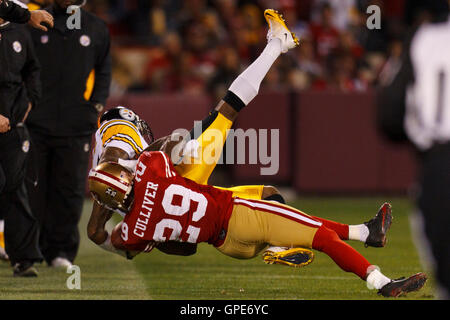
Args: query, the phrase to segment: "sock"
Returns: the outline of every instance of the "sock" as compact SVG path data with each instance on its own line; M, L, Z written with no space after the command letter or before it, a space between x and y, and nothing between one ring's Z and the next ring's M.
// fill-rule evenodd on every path
M364 257L353 248L339 238L336 232L322 225L317 231L313 239L312 248L320 251L326 254L343 270L347 272L352 272L364 280L366 280L367 272L368 269L371 265Z
M335 231L341 240L349 240L349 225L344 224L329 220L324 219L319 217L312 216L312 218L321 222L326 227L331 230Z
M357 225L349 225L349 234L348 239L351 240L355 240L363 242L365 242L367 238L369 235L369 230L365 224L361 224Z
M238 76L230 86L229 90L239 97L243 101L245 105L248 105L258 93L260 85L266 75L273 64L281 53L281 40L276 38L270 40L261 54L251 65Z
M224 101L234 109L235 111L240 112L246 105L237 95L232 92L233 91L228 90L223 100Z
M381 289L384 285L388 284L391 280L380 272L378 268L376 268L372 271L371 271L367 277L366 281L369 287L370 288Z

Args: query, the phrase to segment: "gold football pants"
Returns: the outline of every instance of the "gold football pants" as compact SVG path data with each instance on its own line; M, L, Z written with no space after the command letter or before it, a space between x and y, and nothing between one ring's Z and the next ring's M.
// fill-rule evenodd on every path
M312 248L313 239L318 229L323 223L306 214L292 207L274 202L270 201L256 200L251 200L235 198L232 213L228 224L227 233L223 244L217 248L221 252L226 255L236 258L243 259L247 259L255 257L268 246Z

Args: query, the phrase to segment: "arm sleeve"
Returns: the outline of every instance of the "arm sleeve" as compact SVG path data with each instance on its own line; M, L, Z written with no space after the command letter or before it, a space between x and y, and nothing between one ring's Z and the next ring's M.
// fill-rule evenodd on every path
M146 170L154 175L165 178L172 178L178 175L175 170L173 165L168 155L161 151L154 151L150 152L146 151L147 152L143 152L139 159L137 166L137 173L139 170L139 162L142 162L144 166L149 167L150 170Z
M410 41L408 41L404 51L400 68L398 72L390 83L380 87L377 93L377 125L382 134L392 141L396 141L398 142L407 140L404 123L406 104L406 93L408 86L414 82L414 72L410 54Z
M110 51L110 35L108 30L106 26L104 26L102 44L97 54L97 58L95 66L95 82L92 97L91 95L90 101L94 103L102 103L104 106L109 95L109 91L111 82L111 71L112 65Z
M0 18L15 23L27 23L30 19L31 14L30 14L29 10L26 9L12 2L6 0L2 0L0 4Z
M22 77L24 81L27 91L28 98L31 103L34 108L39 100L40 100L42 92L40 74L40 65L36 54L34 49L34 45L28 32L26 30L27 54L27 59L23 69L22 70Z

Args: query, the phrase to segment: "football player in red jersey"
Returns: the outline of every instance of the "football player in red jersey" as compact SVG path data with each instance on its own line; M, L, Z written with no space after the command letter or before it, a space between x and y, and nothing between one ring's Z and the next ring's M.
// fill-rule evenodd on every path
M139 157L135 175L117 163L103 163L89 173L89 186L94 197L99 203L112 209L120 208L127 212L123 221L116 226L111 235L100 225L101 231L107 239L102 245L108 250L131 258L139 252L148 252L155 248L170 254L189 255L195 253L197 244L203 242L211 244L224 254L239 259L247 259L255 257L268 246L311 248L326 253L343 270L357 275L384 296L396 296L421 289L427 278L425 274L418 273L408 278L393 280L387 277L376 267L343 240L360 240L371 246L383 246L386 241L386 231L392 220L390 205L384 204L375 218L365 225L351 226L313 216L308 215L292 207L271 201L244 199L233 196L232 192L207 185L202 185L179 175L167 155L163 151L151 152L146 151Z

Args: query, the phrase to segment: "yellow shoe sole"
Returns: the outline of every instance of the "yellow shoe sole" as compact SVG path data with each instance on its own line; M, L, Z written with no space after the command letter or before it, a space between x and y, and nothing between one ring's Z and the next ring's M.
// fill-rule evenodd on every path
M266 9L264 12L264 16L266 21L269 25L270 27L270 20L272 19L282 24L291 34L296 45L297 47L299 44L299 40L295 34L296 33L291 32L287 26L284 19L280 13L276 10L272 9Z
M263 254L263 261L267 264L278 264L290 266L295 267L302 267L307 265L311 263L314 259L314 254L312 250L301 248L293 248L283 251L279 252L275 252L267 251Z

